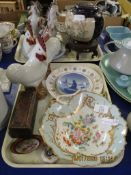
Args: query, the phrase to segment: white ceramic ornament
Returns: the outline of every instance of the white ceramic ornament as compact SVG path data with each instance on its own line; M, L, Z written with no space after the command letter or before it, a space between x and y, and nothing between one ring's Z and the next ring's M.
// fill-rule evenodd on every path
M24 37L21 49L22 54L26 59L30 59L28 57L28 53L30 53L33 48L35 44L35 42L31 44L31 38L32 38L30 33L29 30L27 30Z
M38 35L39 31L39 22L41 18L40 16L41 16L42 7L40 3L37 1L35 2L31 3L33 4L29 7L29 13L28 11L29 14L28 21L32 27L32 32L34 37Z
M19 83L23 84L23 85L28 87L30 86L37 87L44 78L46 74L48 66L48 63L51 61L47 59L46 54L46 47L44 42L42 38L40 37L37 38L37 42L36 44L32 50L32 52L28 54L29 59L30 58L24 65L18 64L17 63L15 64L10 65L7 69L7 76L11 81L15 83Z

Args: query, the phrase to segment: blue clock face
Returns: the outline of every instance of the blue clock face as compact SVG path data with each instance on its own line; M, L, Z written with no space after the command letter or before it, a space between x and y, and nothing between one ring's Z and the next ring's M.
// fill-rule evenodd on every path
M90 86L89 80L84 75L77 73L68 73L70 74L66 74L58 78L57 83L57 87L60 92L64 94L72 94L79 90L81 90L88 89Z

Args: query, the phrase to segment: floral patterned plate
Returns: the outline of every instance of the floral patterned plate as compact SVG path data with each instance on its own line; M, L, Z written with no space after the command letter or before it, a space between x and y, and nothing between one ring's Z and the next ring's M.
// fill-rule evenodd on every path
M126 133L127 129L126 123L122 117L117 107L113 105L109 102L103 97L97 94L92 93L85 91L79 93L71 98L70 97L69 103L65 104L61 104L57 102L53 102L47 110L44 116L41 128L40 129L41 134L44 140L52 149L57 156L62 159L68 160L80 166L97 166L101 164L115 162L119 157L119 156L124 149L126 143L125 138Z
M49 92L54 98L56 98L62 94L72 94L79 90L83 90L84 89L90 92L98 93L99 95L102 91L103 87L103 81L101 75L98 73L92 68L82 65L74 65L76 66L69 65L65 65L67 66L63 66L53 71L48 77L46 81L46 85Z

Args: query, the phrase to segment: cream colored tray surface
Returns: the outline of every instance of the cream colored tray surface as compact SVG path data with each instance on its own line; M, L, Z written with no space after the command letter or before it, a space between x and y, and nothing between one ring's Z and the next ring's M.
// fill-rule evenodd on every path
M40 148L36 150L31 153L25 154L17 154L13 153L10 151L10 147L11 143L15 141L15 139L13 139L9 136L8 131L8 127L7 130L3 144L2 149L2 155L5 162L9 165L13 167L21 167L34 168L32 167L41 168L47 168L45 167L52 168L56 168L60 167L62 168L66 167L70 168L75 167L80 167L71 163L66 161L58 160L58 162L54 164L44 163L42 156L43 154L43 147L38 147ZM47 108L50 101L52 99L50 95L47 95L46 97L38 102L38 104L36 116L36 120L34 130L34 134L40 134L39 132L39 128L41 127L43 116L43 114ZM99 67L95 65L87 63L87 66L91 66L90 67L95 69L102 77L104 83L104 87L102 93L109 101L111 101L110 97L104 77ZM99 167L111 167L115 166L120 163L123 158L124 154L124 149L123 151L116 161L113 163L109 162L109 161L104 163ZM51 66L51 70L53 70L60 66L63 63L52 63ZM17 100L18 93L22 90L22 86L20 86L17 94L16 98ZM69 63L64 63L67 64Z
M74 51L68 52L70 53L65 53L65 55L64 55L59 58L53 60L52 62L93 62L100 61L102 59L103 55L103 53L99 45L98 46L97 48L98 56L94 56L92 59L91 57L93 53L92 52L90 53L81 53L79 56L79 60L76 60L76 52ZM15 60L20 63L25 63L27 60L23 55L21 52L22 42L23 44L24 35L21 35L16 51L15 56Z

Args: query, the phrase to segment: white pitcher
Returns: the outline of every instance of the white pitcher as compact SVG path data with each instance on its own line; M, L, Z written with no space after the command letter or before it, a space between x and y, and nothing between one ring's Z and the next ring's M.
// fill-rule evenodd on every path
M121 41L121 43L117 43L117 41L113 41L109 42L104 45L105 50L109 53L108 58L109 56L109 62L111 67L118 72L122 74L129 75L131 75L131 38L126 38ZM115 52L111 52L108 46L108 45L112 43L121 45L120 46L120 49Z

